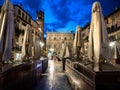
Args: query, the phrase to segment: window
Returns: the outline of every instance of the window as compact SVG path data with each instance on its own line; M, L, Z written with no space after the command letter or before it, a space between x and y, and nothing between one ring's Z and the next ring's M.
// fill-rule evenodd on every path
M111 33L111 31L110 27L107 27L107 32L110 33Z
M66 36L64 39L65 40L67 40Z
M18 50L19 49L19 45L17 43L16 45L16 50Z
M18 9L18 14L21 15L21 11L22 10Z
M107 25L109 23L107 19L106 22Z
M23 37L22 39L22 44L23 42Z
M21 30L21 34L24 35L25 31L23 30Z
M27 21L29 22L29 17L27 17Z
M31 20L29 17L28 20L29 24Z
M115 25L116 29L118 28L117 24Z
M54 37L54 40L56 40L56 37Z
M25 18L27 22L27 14L25 17Z
M112 24L111 29L113 32L115 28Z
M37 32L35 32L35 35L37 35Z
M38 19L42 19L42 17L38 17Z
M56 45L54 45L54 48L56 48Z
M22 22L23 25L26 26L26 23Z
M22 46L20 46L19 48L20 52L22 50Z
M110 41L115 41L115 36L112 36L108 39L110 39Z
M20 22L20 20L18 19L15 21Z
M24 13L22 13L22 17L24 20Z

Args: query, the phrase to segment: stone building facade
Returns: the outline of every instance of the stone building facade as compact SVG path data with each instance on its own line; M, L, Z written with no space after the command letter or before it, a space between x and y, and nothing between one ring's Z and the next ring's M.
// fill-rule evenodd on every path
M37 22L39 25L39 29L41 33L41 34L44 34L44 12L43 11L39 11L38 13L37 11ZM44 37L44 35L43 35L42 36L41 39L45 38Z
M54 52L58 53L62 47L63 40L65 44L66 42L72 49L74 38L74 33L64 33L52 32L48 32L46 38L46 46L48 49L49 51L51 48L54 49Z
M117 9L109 15L106 17L105 16L105 20L107 27L107 29L109 36L110 41L116 41L120 42L120 8Z
M43 39L44 35L44 12L41 11L37 12L37 17L36 15L37 21L33 20L33 19L29 14L29 13L22 8L22 5L18 6L20 5L14 5L14 25L15 31L13 31L14 36L13 45L13 49L12 51L14 60L21 60L21 52L24 39L24 36L27 24L29 24L31 26L32 30L33 39L36 40L41 41L39 42L44 42L44 37ZM0 7L0 14L1 12L1 5Z
M44 27L42 23L41 25L41 22L44 23L44 17L41 19L43 19L39 24L39 19L36 20L38 21L33 20L31 16L29 15L27 11L24 10L21 6L15 5L14 6L14 14L15 28L15 41L16 43L15 48L19 51L21 51L23 40L26 27L27 23L28 24L32 27L32 33L33 37L37 38L35 39L41 39L39 40L43 41L44 32L43 27ZM36 18L39 18L37 17L41 15L38 14L42 14L42 15L45 13L41 12L43 13L38 13Z
M108 35L110 42L117 41L120 43L120 8L116 9L114 10L116 11L114 11L110 14L104 18L106 26L107 26ZM89 48L87 47L89 34L90 28L90 23L88 23L85 27L81 28L84 30L82 30L82 34L84 38L84 43L85 49Z
M15 25L14 23L15 29L15 47L14 48L19 51L21 51L23 40L26 27L27 24L31 24L31 18L29 14L23 10L21 6L19 6L15 5L14 8L14 21Z

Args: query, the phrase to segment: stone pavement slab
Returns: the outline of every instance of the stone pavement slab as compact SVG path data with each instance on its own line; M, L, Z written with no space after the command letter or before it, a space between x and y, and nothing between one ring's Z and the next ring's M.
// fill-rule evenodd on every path
M62 70L62 65L61 67L62 63L60 62L55 62L51 60L49 60L48 64L49 62L49 64L48 68L46 72L47 73L42 74L42 76L36 87L35 86L34 90L72 90L69 83L67 78L65 74Z

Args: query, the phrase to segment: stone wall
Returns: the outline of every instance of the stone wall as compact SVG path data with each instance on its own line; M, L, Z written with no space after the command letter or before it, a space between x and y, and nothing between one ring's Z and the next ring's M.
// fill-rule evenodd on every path
M55 48L53 49L58 51L62 48L62 44L63 42L66 43L71 47L73 46L74 37L74 33L56 33L58 32L54 33L56 32L50 32L52 33L47 33L46 42L46 43L47 48L51 49L49 48Z
M80 72L77 70L78 69L74 67L76 67L74 63L73 65L73 61L72 63L68 58L66 61L65 72L73 89L74 90L95 90L94 74L93 72L85 70L82 66L80 68L79 66L79 70L82 70ZM85 75L84 74L90 75L88 77Z

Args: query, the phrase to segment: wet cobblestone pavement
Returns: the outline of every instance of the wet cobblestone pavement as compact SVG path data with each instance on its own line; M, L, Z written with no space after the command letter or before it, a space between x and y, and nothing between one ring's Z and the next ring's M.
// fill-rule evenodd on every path
M51 60L49 60L49 65L47 71L43 74L42 75L40 81L39 80L38 85L33 89L36 90L72 90L65 74L62 70L62 66L61 62L55 62Z

